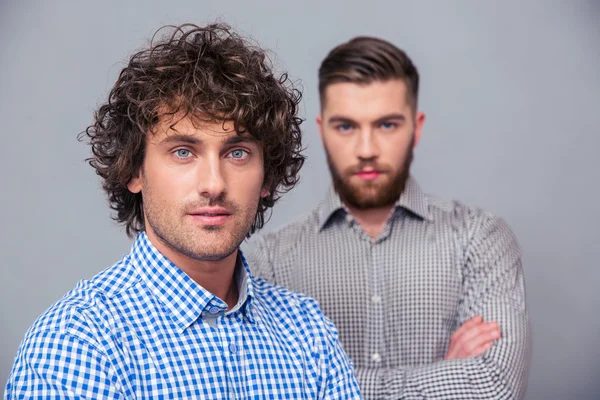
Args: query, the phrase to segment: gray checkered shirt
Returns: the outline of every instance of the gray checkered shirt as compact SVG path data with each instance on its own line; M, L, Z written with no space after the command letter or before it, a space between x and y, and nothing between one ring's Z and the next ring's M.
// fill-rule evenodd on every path
M277 231L252 237L246 254L254 272L272 282L316 298L325 313L337 326L342 344L355 363L362 393L368 399L514 399L524 397L529 359L529 327L520 250L515 238L505 222L490 214L457 202L449 202L424 193L411 177L380 235L375 240L369 237L347 211L332 188L323 203L303 218ZM481 314L485 319L498 321L503 336L483 356L443 361L453 332L468 319Z

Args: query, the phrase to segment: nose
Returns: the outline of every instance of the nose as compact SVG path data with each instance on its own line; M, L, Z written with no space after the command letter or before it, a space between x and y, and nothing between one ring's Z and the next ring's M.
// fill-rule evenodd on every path
M208 156L203 164L202 162L197 172L198 176L198 191L202 197L204 197L211 201L213 201L223 196L226 189L226 184L221 168L219 155L216 154Z
M374 133L371 128L367 128L362 130L358 136L356 153L358 158L364 160L372 160L376 159L379 155L380 150Z

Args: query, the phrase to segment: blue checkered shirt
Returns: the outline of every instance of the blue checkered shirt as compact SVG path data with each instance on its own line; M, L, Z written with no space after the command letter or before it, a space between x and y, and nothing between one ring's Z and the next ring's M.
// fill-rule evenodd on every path
M271 285L260 279L253 278L244 259L236 274L240 283L240 303L228 312L226 303L201 287L163 256L150 242L145 233L141 233L134 244L131 253L90 280L82 281L40 317L29 330L20 346L6 388L5 399L22 398L120 398L127 399L176 398L231 399L261 398L344 399L360 397L352 365L340 345L335 327L323 314L314 300Z

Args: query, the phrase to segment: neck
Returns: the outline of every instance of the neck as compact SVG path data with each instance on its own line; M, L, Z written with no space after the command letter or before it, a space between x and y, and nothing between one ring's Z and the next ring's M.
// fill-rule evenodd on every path
M376 238L382 231L386 223L390 216L395 204L383 207L364 209L358 209L346 203L345 204L352 215L360 225L363 230L372 238Z
M238 253L237 249L230 255L220 260L214 261L203 261L194 259L174 249L153 233L151 229L147 229L146 232L151 243L168 259L202 287L227 303L229 309L233 308L237 303L239 294L237 284L234 279L234 274Z

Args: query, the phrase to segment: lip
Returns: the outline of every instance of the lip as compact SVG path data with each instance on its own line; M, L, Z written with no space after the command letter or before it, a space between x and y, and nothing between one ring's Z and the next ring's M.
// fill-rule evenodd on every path
M378 178L382 173L381 171L377 170L364 170L357 172L355 175L361 179L367 181L374 180Z
M206 207L194 211L187 214L193 219L193 220L203 225L217 226L223 224L228 221L231 217L231 212L224 208L218 207Z

